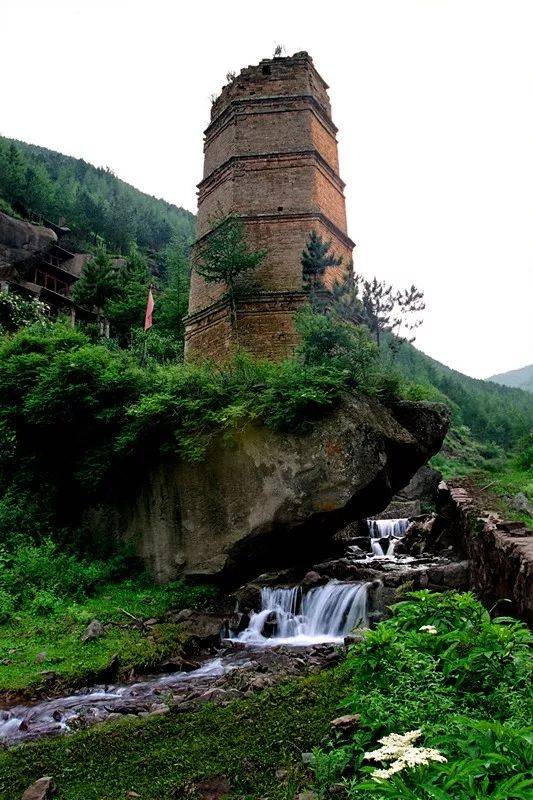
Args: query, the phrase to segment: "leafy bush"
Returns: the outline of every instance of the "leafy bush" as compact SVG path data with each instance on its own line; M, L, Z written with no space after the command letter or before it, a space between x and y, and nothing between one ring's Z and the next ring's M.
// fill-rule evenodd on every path
M360 712L362 725L351 742L340 749L322 751L316 763L338 763L332 754L339 751L338 762L342 764L348 749L351 754L347 768L354 777L344 783L347 798L401 798L412 800L478 800L482 798L525 800L530 797L533 784L528 775L528 766L531 762L532 729L523 728L531 715L531 635L524 624L505 618L491 620L487 612L472 595L453 592L441 594L418 590L393 607L393 616L366 634L363 641L351 648L345 668L349 676L350 691L344 704L348 710ZM365 766L365 755L384 734L403 733L421 728L425 746L437 750L447 759L447 763L415 761L385 778L373 768ZM324 779L317 774L318 788L327 797L326 785L338 781L338 776Z
M532 740L533 729L516 729L509 725L457 717L450 721L450 729L435 740L440 750L454 756L444 764L431 764L412 770L405 770L384 781L368 780L354 780L348 785L347 796L354 800L361 798L393 798L397 800L489 800L529 800L533 789L533 780L529 774L533 755Z
M47 320L46 312L47 308L45 304L36 299L32 300L28 300L12 292L3 291L0 291L0 332L13 331L24 326L37 322L42 325L46 324Z
M0 589L0 624L3 624L8 621L11 617L15 609L15 602L13 597L8 592L1 588Z
M313 759L311 763L312 772L313 771L319 798L323 798L327 796L328 788L342 777L343 772L350 762L351 758L350 748L345 748L341 747L327 752L324 751L319 748L314 748L312 753Z
M295 325L302 338L298 354L304 366L321 367L328 370L328 376L336 376L332 382L345 388L350 386L365 394L399 394L399 378L392 373L390 369L385 370L379 361L379 349L370 337L366 327L357 326L343 321L333 313L327 314L314 313L311 309L305 309L296 316Z
M53 611L58 598L67 597L82 599L92 592L98 585L116 578L122 574L123 557L120 555L106 561L80 559L73 554L60 550L56 544L47 539L40 544L21 544L11 552L0 551L0 608L3 597L5 607L8 611L29 601L36 613L48 614Z

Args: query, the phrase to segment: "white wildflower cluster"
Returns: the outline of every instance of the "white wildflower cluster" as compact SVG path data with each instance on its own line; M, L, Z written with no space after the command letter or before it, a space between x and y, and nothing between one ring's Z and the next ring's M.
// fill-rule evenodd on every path
M437 634L437 631L438 632L436 627L432 625L424 625L419 628L420 633L421 632L425 632L431 634Z
M448 760L436 749L412 746L414 742L420 738L423 733L419 730L413 730L402 735L393 733L378 740L383 746L377 750L365 753L364 758L368 760L386 762L391 762L388 769L377 769L373 771L372 776L375 780L383 780L405 769L428 764L432 761L444 763Z

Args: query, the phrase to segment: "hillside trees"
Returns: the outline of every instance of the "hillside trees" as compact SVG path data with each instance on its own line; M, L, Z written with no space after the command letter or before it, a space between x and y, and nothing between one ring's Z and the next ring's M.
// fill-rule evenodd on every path
M397 369L408 380L434 387L446 396L455 410L458 424L466 425L476 439L484 443L494 443L511 450L533 429L533 398L525 392L466 376L441 364L418 350L408 342L404 342L396 353L395 362Z
M77 247L93 246L100 236L111 250L127 253L132 243L136 243L140 248L158 250L166 246L174 234L180 234L190 242L194 237L195 221L193 215L183 209L143 193L117 178L109 169L97 168L79 159L72 158L53 151L0 137L0 198L6 211L12 209L24 215L30 214L57 222L61 216L72 230Z

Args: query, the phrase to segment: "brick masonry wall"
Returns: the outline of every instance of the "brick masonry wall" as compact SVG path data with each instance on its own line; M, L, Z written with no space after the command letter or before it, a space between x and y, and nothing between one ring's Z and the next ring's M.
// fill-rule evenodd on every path
M268 249L268 257L260 267L247 275L240 283L244 283L248 292L289 291L301 291L303 287L302 276L301 255L306 245L310 233L313 228L327 241L332 240L332 252L343 257L343 267L349 267L352 249L339 238L317 217L303 218L279 217L249 220L245 221L249 245L254 250ZM206 284L200 276L193 271L191 282L189 314L193 314L209 306L224 294L224 287L218 284ZM339 276L339 272L329 271L324 283L328 286L335 275Z
M271 295L265 293L260 298L250 299L246 298L237 302L237 326L232 329L230 321L230 312L227 303L220 304L214 312L198 316L195 324L189 326L186 337L186 355L188 359L211 359L216 362L223 361L238 348L253 353L258 357L277 360L294 351L299 339L294 327L294 314L306 301L305 293L277 292Z
M325 126L323 122L319 117L312 115L310 119L310 133L313 146L322 156L331 167L338 175L339 169L337 141L335 137Z
M347 236L343 184L338 175L336 129L332 122L327 86L316 71L309 56L303 53L290 58L273 59L245 69L224 89L212 108L212 122L206 131L204 177L199 186L198 239L207 235L217 220L231 213L241 216L245 224L248 243L253 250L266 249L265 261L253 273L242 278L249 304L241 309L242 336L239 343L255 354L280 357L293 349L296 340L292 320L294 301L287 298L273 307L264 303L266 293L301 293L303 288L301 254L313 229L332 242L333 251L344 258L344 267L350 264L353 245ZM187 357L195 355L221 357L233 348L232 331L218 313L206 315L201 312L223 298L224 286L207 284L193 271L186 334ZM333 279L331 274L326 277L326 285Z
M204 149L204 179L232 157L273 152L291 152L308 149L316 149L329 165L338 173L338 161L335 129L319 109L307 98L287 98L283 100L264 100L260 103L251 101L246 107L232 110L207 133Z
M306 52L291 57L285 58L266 59L258 65L244 68L236 78L224 87L220 95L213 104L211 110L211 119L214 120L223 113L231 103L245 99L247 100L256 96L312 95L323 108L327 114L331 117L331 108L326 84L316 70L310 57Z

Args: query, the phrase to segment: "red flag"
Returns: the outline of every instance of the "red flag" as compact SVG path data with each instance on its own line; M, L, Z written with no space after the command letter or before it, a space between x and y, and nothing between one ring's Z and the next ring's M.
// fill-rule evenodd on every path
M153 323L152 315L153 315L154 304L154 300L152 292L152 287L150 287L147 302L144 327L145 332L152 327Z

